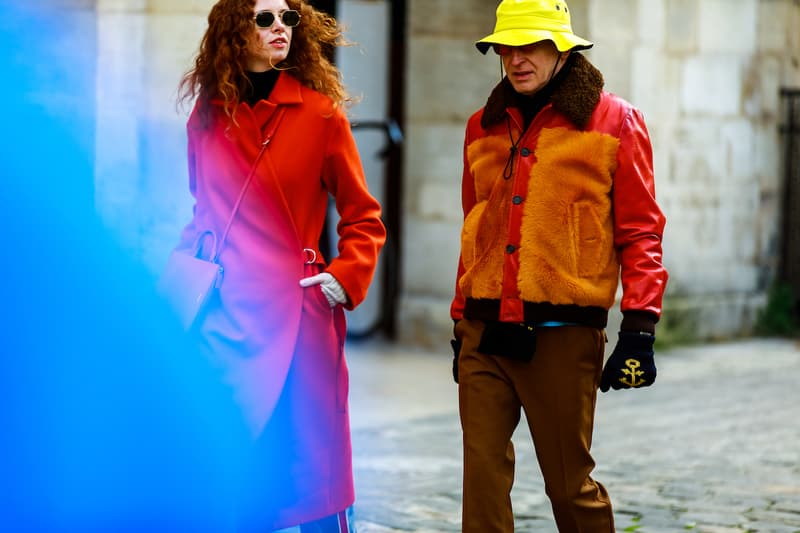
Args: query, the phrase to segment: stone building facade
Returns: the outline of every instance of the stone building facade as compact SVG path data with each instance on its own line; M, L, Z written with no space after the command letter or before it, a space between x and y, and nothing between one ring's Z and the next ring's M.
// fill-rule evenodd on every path
M748 334L776 271L781 248L782 193L784 180L779 125L781 118L780 87L800 87L800 3L796 0L569 0L575 32L596 43L586 55L604 73L607 89L631 101L644 112L653 141L657 194L668 220L664 246L665 262L671 274L661 334L704 339ZM96 204L104 219L155 272L159 267L191 208L186 190L184 124L187 110L175 109L176 86L196 50L212 0L50 0L73 11L75 21L95 40L94 87L94 128ZM453 290L461 218L460 199L461 154L465 119L483 103L501 74L496 55L481 56L471 43L492 30L495 0L404 0L403 146L400 209L400 237L397 247L399 290L395 304L397 337L403 341L445 346L451 330L448 309ZM338 4L377 4L382 0L339 0Z

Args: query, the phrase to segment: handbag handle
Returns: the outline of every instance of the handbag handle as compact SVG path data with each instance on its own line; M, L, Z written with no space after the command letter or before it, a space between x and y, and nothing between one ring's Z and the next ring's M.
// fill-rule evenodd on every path
M268 123L270 127L266 134L260 150L243 185L219 242L215 242L212 255L212 261L217 262L218 257L221 252L232 224L235 215L239 208L248 187L254 175L259 163L281 120L285 111L285 106L279 106L272 118Z
M212 241L211 254L209 254L209 257L214 257L216 253L217 245L217 239L216 235L213 231L209 230L205 230L198 235L195 240L193 246L192 251L192 255L197 258L200 258L202 248L203 240L206 235L211 235Z

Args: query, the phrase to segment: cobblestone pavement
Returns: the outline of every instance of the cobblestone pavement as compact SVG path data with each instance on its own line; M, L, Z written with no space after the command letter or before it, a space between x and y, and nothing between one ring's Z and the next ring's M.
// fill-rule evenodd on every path
M682 348L657 353L658 379L654 386L636 391L614 391L599 395L593 451L597 466L592 476L608 488L614 507L617 531L725 533L749 532L800 533L800 343L787 340L760 339ZM357 499L354 512L359 533L415 532L422 533L460 531L461 440L457 409L457 391L450 374L450 359L446 352L432 353L374 341L348 344ZM514 437L517 455L516 481L512 494L517 532L556 532L526 426L521 425Z

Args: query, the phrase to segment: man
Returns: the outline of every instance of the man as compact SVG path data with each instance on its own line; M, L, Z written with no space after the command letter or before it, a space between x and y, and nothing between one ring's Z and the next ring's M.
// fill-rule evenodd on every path
M568 6L561 0L503 0L497 9L495 32L475 44L482 54L493 48L507 74L490 94L486 105L469 119L466 131L462 191L464 218L456 290L450 313L455 322L454 377L458 383L464 450L463 532L512 532L514 528L510 497L514 473L514 451L511 438L524 409L559 532L614 532L611 503L604 487L589 476L594 466L590 451L597 390L651 386L656 376L652 345L668 275L662 264L661 242L665 219L655 200L651 147L642 114L623 99L603 91L603 75L578 52L594 44L572 33ZM618 342L603 370L605 327L621 275L623 319Z

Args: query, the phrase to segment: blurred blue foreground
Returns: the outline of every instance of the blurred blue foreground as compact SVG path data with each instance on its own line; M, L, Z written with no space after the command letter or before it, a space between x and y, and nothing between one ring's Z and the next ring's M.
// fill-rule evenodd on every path
M234 488L246 450L246 437L230 395L215 372L193 349L154 293L152 276L104 230L94 211L93 168L92 115L95 102L91 94L86 96L85 108L68 109L58 99L76 80L93 87L92 66L94 57L61 57L53 42L63 24L57 13L24 12L4 0L0 6L0 97L5 109L0 136L2 187L0 204L3 298L0 327L0 531L221 531L230 524Z

